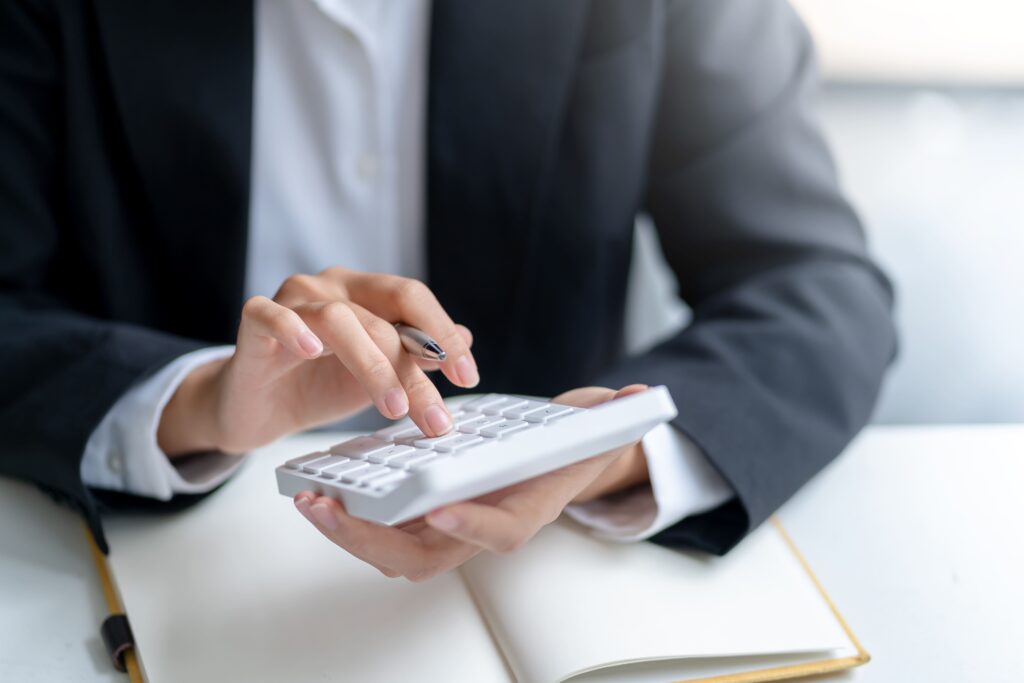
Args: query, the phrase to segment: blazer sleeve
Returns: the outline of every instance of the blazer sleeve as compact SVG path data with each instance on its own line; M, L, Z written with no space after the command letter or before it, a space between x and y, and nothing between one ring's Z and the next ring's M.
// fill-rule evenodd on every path
M0 3L0 262L0 435L0 474L34 482L83 513L104 549L95 500L80 479L80 460L91 432L126 389L139 379L174 358L199 347L201 343L133 325L100 319L73 310L63 289L73 291L75 284L61 280L54 264L59 250L68 248L67 234L74 232L74 217L61 190L63 181L61 152L63 124L61 106L59 23L41 3L24 1Z
M674 424L701 447L738 496L711 512L687 518L651 539L667 545L693 547L724 554L834 458L870 418L885 370L895 354L896 337L892 320L893 293L887 278L869 258L859 220L839 191L834 166L812 114L815 71L811 40L797 17L783 0L685 0L668 6L664 27L664 61L646 194L646 209L654 220L666 258L679 280L679 294L693 309L692 325L641 356L629 359L601 378L608 387L637 382L668 385L680 410Z

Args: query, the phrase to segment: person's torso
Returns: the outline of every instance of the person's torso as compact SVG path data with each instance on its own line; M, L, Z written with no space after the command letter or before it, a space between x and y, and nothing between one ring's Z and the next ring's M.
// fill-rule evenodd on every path
M301 38L302 26L280 27L274 62L265 65L251 4L237 0L183 10L175 3L67 8L66 140L69 239L57 259L80 278L77 288L55 267L53 288L88 312L219 342L231 340L245 290L265 290L278 275L245 274L253 236L269 232L269 246L310 227L334 243L308 260L377 265L424 277L454 318L473 329L485 388L550 394L585 382L613 362L621 351L623 309L635 214L641 210L661 54L657 3L497 3L437 0L432 7L422 117L394 101L380 109L355 111L329 96L321 109L294 108L294 102L276 101L277 119L289 127L271 132L278 159L268 160L260 146L262 107L264 77L270 68L292 78L304 53L286 44ZM373 201L350 201L350 219L335 232L323 232L338 202L356 198L365 179L381 193ZM346 89L328 73L310 71L306 103L327 88ZM366 135L362 149L354 136L325 139L319 131L367 131L383 121L392 133ZM303 128L303 117L350 115L360 120ZM381 181L385 166L404 167L409 175ZM424 159L420 181L404 162ZM358 243L345 235L369 229L377 232ZM374 149L398 145L386 164ZM419 144L408 139L416 120L423 126ZM305 161L289 170L289 153ZM324 11L308 0L303 11ZM333 43L340 54L352 47ZM323 143L319 155L306 152Z

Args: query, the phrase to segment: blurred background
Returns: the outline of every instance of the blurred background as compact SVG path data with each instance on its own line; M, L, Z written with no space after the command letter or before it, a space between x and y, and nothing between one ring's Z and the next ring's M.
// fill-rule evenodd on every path
M837 164L841 182L863 219L873 252L895 282L902 351L888 379L874 418L879 423L957 423L1024 422L1024 61L1024 0L791 0L815 38L824 82L817 107ZM630 293L629 348L638 351L687 322L689 312L675 300L674 281L661 256L650 224L639 219Z

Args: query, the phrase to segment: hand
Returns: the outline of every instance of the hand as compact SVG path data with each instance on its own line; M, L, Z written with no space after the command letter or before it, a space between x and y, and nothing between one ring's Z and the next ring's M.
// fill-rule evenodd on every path
M557 518L568 503L582 501L631 486L647 480L646 460L639 442L630 444L535 478L486 495L474 501L457 503L431 512L425 517L397 527L383 526L347 515L342 505L332 498L301 491L295 498L296 507L328 539L390 577L403 576L413 581L422 581L459 566L483 550L505 554L519 548L543 527ZM645 390L645 385L632 385L617 391L595 387L577 389L555 397L554 402L586 407Z
M183 382L165 408L158 430L158 444L169 456L209 449L238 453L266 444L281 436L348 416L372 404L386 417L396 420L408 414L426 435L441 435L451 429L451 418L437 390L424 371L439 369L453 383L468 388L478 384L478 370L470 349L472 337L468 329L454 323L427 287L418 281L390 275L363 273L332 267L315 276L297 275L288 278L272 300L257 295L243 306L235 353L228 359L197 368ZM448 356L443 363L420 360L405 352L393 324L398 320L417 327L438 341Z

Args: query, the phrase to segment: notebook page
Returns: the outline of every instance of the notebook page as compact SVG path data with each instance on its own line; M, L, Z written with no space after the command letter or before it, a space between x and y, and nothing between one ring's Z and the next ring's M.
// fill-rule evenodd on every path
M174 514L111 518L105 526L112 550L109 560L138 644L142 664L150 681L227 681L303 683L309 681L509 681L511 677L483 621L457 574L448 574L422 584L388 579L327 541L296 512L291 501L277 493L273 469L286 459L343 440L338 434L292 439L256 452L237 475L220 490L192 508Z
M567 683L677 683L784 667L791 667L837 657L854 657L857 651L851 646L841 651L825 654L820 652L702 658L673 659L641 662L602 668L567 678Z
M551 683L602 666L662 658L701 658L828 651L850 647L843 630L777 531L768 524L761 527L724 558L668 550L648 543L616 544L597 541L579 526L564 520L550 526L513 556L481 555L463 568L462 574L519 680Z

